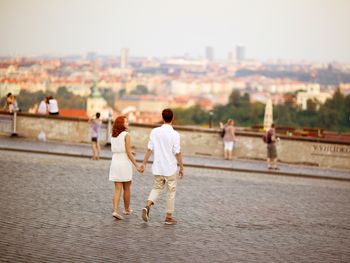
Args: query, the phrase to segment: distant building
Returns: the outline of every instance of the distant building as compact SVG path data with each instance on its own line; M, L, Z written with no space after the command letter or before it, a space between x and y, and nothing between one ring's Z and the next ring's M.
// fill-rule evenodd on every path
M95 61L97 58L97 53L95 52L88 52L86 55L86 59L91 61Z
M125 96L115 101L115 108L122 114L127 116L130 122L149 123L161 123L162 119L161 114L162 110L170 106L170 102L168 98L162 96L144 95L131 95L129 96Z
M228 64L233 64L235 61L236 57L234 51L232 51L232 50L228 52L227 60Z
M123 69L128 67L129 50L130 49L125 48L124 47L121 51L120 60L120 67L123 68Z
M245 47L241 45L237 45L239 46L236 46L236 58L238 62L241 62L245 60Z
M297 104L301 109L306 110L307 108L307 101L310 100L316 100L318 103L323 104L325 103L327 99L331 98L333 96L329 93L320 91L320 85L318 84L308 84L307 87L306 91L301 91L297 93Z
M21 87L17 82L16 80L5 80L0 82L0 98L7 96L8 93L11 93L16 96L19 95L21 88ZM4 105L0 105L1 108Z
M341 83L339 86L339 88L341 92L344 96L346 96L350 95L350 83Z
M108 118L108 114L109 108L107 105L107 103L99 91L95 83L91 89L91 93L90 97L87 98L87 113L88 117L92 117L93 116L98 112L100 112L102 118Z
M69 86L67 85L66 87L67 91L68 91L74 94L79 96L86 97L90 95L91 91L88 85L77 85Z
M131 96L126 96L116 100L115 102L115 106L116 110L122 112L127 108L132 107L136 108L134 109L143 113L149 112L147 113L161 113L164 108L168 108L170 106L170 102L168 98L161 96L143 95L137 96L139 95L129 95Z
M208 45L205 49L206 60L207 59L209 61L213 61L214 59L214 48L209 46Z
M134 109L127 109L121 113L127 117L130 123L131 122L142 123L153 124L157 124L162 123L162 120L161 113L157 112L141 112Z

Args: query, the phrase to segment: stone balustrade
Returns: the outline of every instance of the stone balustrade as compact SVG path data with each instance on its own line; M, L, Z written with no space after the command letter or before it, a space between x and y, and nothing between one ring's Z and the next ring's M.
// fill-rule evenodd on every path
M280 136L281 140L278 144L278 159L283 162L295 164L305 164L331 168L335 168L350 169L350 144L346 142L341 141L312 138ZM87 119L56 116L47 116L25 113L18 113L17 118L17 132L19 136L33 139L38 138L38 135L42 130L45 134L47 140L53 140L74 143L90 143L90 131ZM195 128L191 128L180 126L173 127L180 133L182 152L186 155L209 156L223 158L223 143L218 129ZM261 133L244 132L235 132L239 140L234 150L234 156L238 158L262 160L266 159L266 144L263 143ZM158 125L152 125L135 123L131 123L129 128L133 146L137 150L141 151L146 150L148 140L151 129ZM0 133L4 135L11 134L12 115L8 113L0 112ZM100 141L103 145L108 141L107 130L107 123L105 120L103 124Z

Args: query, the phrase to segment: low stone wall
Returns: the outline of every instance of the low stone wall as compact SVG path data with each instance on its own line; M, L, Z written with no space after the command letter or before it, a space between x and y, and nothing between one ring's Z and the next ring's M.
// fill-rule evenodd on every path
M278 144L278 157L280 161L288 163L313 165L324 167L350 169L350 144L339 141L331 141L322 139L318 139L281 136L281 140ZM20 136L35 139L41 131L45 132L47 140L54 140L78 143L90 143L90 132L89 125L86 119L78 118L71 118L56 116L42 116L33 114L19 113L17 119L17 132ZM223 157L223 143L218 129L190 128L179 126L174 127L180 133L181 139L181 145L184 155L189 155ZM262 160L266 158L266 145L262 140L262 134L258 133L242 132L237 132L237 136L239 140L236 144L234 151L234 155L239 158L253 159ZM135 124L130 125L130 132L133 146L138 150L146 150L148 140L150 132L156 125ZM7 135L12 128L9 128L11 115L4 113L0 113L0 132ZM107 142L107 122L104 121L100 141L103 145Z

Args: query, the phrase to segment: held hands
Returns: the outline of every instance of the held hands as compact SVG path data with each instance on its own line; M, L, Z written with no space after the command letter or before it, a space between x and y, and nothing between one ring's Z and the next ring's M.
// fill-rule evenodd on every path
M141 164L138 168L137 166L137 170L139 173L143 173L145 169L146 165L145 164Z

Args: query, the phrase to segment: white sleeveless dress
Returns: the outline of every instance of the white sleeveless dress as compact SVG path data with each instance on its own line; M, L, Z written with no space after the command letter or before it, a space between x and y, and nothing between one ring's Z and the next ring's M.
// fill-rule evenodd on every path
M125 137L127 133L126 131L122 131L117 137L111 137L111 142L112 160L110 168L109 176L109 180L111 181L118 182L124 182L131 181L132 179L132 164L130 160L127 155L125 147Z

